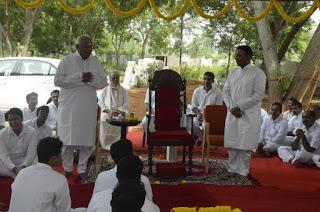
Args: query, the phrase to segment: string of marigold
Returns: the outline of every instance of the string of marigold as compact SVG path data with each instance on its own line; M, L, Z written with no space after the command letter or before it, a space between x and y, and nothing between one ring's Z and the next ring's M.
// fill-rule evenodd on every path
M237 1L238 0L232 0L233 2L233 4L237 10L240 16L244 18L245 19L250 22L254 22L262 19L266 17L272 9L275 3L275 0L270 0L267 6L259 15L255 16L251 16L246 14L241 8L241 7Z
M297 23L303 21L308 18L310 17L320 4L320 0L315 0L309 9L302 15L298 17L292 17L287 14L280 3L281 2L275 1L275 6L278 12L287 22L292 23Z
M213 207L176 207L171 209L170 212L240 212L242 211L238 208L236 208L232 209L231 206L217 206Z
M146 4L147 0L141 0L137 6L129 11L123 12L125 11L122 11L117 8L112 4L111 0L104 0L104 2L107 8L113 12L115 14L122 17L127 17L132 16L138 13Z
M232 0L229 0L222 10L217 13L218 14L213 15L209 15L204 13L197 3L197 1L195 0L191 0L191 4L194 10L195 10L197 14L203 18L208 19L215 19L223 17L230 7L232 3Z
M36 8L40 6L44 3L44 0L37 0L33 2L26 2L22 0L15 0L17 4L24 8L25 9L32 9Z
M169 211L172 212L197 212L197 208L196 207L190 208L192 207L176 207L174 208L173 208Z
M59 0L59 2L65 11L66 11L74 15L83 14L87 12L96 6L97 2L97 0L93 0L88 4L82 7L78 8L74 8L70 6L63 0Z
M183 15L189 6L190 2L190 0L185 0L180 8L177 13L171 16L165 16L161 14L156 5L154 1L155 0L149 0L149 3L151 8L153 12L157 17L167 21L169 22Z

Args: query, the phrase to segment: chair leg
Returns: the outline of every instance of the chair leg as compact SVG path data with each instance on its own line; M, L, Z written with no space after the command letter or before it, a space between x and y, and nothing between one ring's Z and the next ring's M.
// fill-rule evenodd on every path
M205 173L208 173L209 166L209 162L210 150L211 146L210 148L210 143L208 140L207 145L206 153L205 164Z
M188 175L191 175L192 173L192 158L193 146L189 146L189 154L188 169Z
M182 161L184 165L185 163L186 149L186 146L183 146L183 156Z
M149 171L149 175L152 175L152 164L153 166L152 156L153 146L152 145L148 145L148 161Z

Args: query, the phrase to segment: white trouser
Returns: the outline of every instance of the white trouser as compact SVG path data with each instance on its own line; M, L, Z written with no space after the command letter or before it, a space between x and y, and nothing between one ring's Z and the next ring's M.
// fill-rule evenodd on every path
M203 134L202 127L200 127L200 123L201 123L197 117L193 119L193 133L196 137L197 138L202 141Z
M228 148L228 172L235 173L239 174L243 176L247 176L249 172L250 161L251 157L251 150L246 150L238 149Z
M312 159L315 165L320 168L320 160L319 162L320 158L320 155L313 155Z
M74 156L74 152L77 150L79 150L79 158L78 162L77 169L78 174L81 174L86 173L87 167L87 163L90 156L92 152L93 148L92 146L80 146L68 145L64 145L62 149L62 153L63 167L65 171L70 172L72 171L73 167Z
M148 123L148 119L145 115L140 124L143 128L144 132L148 131L147 130ZM155 130L154 117L155 119L154 115L152 115L150 120L149 129L150 132L154 132Z
M15 173L13 172L0 160L0 176L6 176L6 177L8 176L14 178L16 177ZM12 159L12 161L18 168L18 166L22 166L23 163L25 159L25 157L22 158Z
M284 162L290 162L290 160L293 164L295 162L306 163L310 163L312 162L312 158L314 154L310 152L308 152L304 150L298 150L294 151L290 146L280 146L278 149L278 155L282 160Z

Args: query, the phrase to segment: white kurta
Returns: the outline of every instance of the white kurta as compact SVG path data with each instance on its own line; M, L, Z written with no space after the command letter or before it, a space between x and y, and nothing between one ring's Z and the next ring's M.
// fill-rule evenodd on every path
M9 212L20 212L24 211L41 212L70 212L71 202L68 185L66 178L61 174L55 171L49 166L47 164L39 163L31 166L20 171L12 185L12 192L11 196Z
M154 132L155 130L154 118L155 104L155 91L152 91L151 94L151 107L152 111L150 111L151 119L150 118L149 130L150 132ZM144 131L147 131L148 119L145 115L140 124L143 127ZM149 88L148 88L145 95L144 104L147 105L147 106L149 110Z
M105 190L97 193L93 195L91 199L88 207L87 212L111 212L112 210L112 206L111 208L110 202L112 198L112 194L113 190L112 190L108 189L110 190ZM142 212L160 212L160 210L158 206L152 202L147 199L146 198L143 206L141 209Z
M281 158L283 162L289 162L291 159L293 164L296 160L302 163L311 163L313 155L319 154L320 152L320 126L316 123L314 123L308 130L305 126L301 129L305 132L304 133L307 141L311 147L315 149L315 151L313 152L309 152L305 150L302 144L302 141L300 141L300 145L298 149L299 150L293 151L291 147L292 146L280 146L278 149L278 154L280 158Z
M49 126L52 130L53 129L57 126L58 114L58 107L53 103L55 102L50 102L50 103L46 105L49 107L49 112L48 117L46 121L46 122Z
M285 145L286 138L287 132L288 124L286 120L280 116L277 119L273 120L271 116L263 122L261 129L260 135L259 142L264 144L263 150L275 151L276 152L278 147L281 145Z
M9 126L0 131L0 174L2 170L6 171L11 170L15 167L20 166L27 166L31 165L34 161L36 156L36 149L38 142L37 135L34 129L27 125L23 125L23 128L18 137Z
M292 117L288 122L288 132L291 132L296 130L297 129L302 129L304 126L302 119L302 117L303 111L298 115L293 115Z
M224 143L225 147L238 149L249 150L255 149L257 147L261 124L261 104L265 89L266 77L261 69L250 64L249 64L243 68L239 67L233 70L231 70L225 83L224 90L224 101L228 109L225 125ZM229 111L238 105L242 113L242 118L237 118Z
M104 190L113 189L115 188L118 182L118 180L116 176L117 168L117 166L114 167L114 168L107 171L101 172L97 177L96 182L95 180L95 185L93 193L94 194ZM151 201L153 201L153 195L151 185L149 180L146 176L142 175L141 176L141 180L144 185L146 192L146 198Z
M101 108L100 134L100 143L102 147L102 148L107 149L109 150L112 143L114 143L120 139L121 135L121 127L112 125L105 121L109 118L109 115L105 112L102 111L105 110L119 110L123 112L127 113L129 109L129 102L128 91L121 86L120 85L114 88L110 86L105 87L102 91L99 98L99 105Z
M26 121L31 120L36 118L37 108L36 108L32 111L30 110L28 106L26 107L25 107L21 109L23 114L23 121Z
M269 118L269 114L268 113L265 109L261 108L261 124L263 124L263 122L267 120Z
M24 123L24 124L29 126L35 129L35 130L37 134L38 140L40 140L44 138L49 137L53 135L52 130L45 122L42 126L38 127L37 123L37 119L32 119L34 120L29 120L25 122Z
M290 110L288 110L284 112L283 113L282 115L285 120L289 121L294 115Z
M103 88L107 83L105 74L103 68L98 60L95 56L91 56L85 60L82 59L78 52L65 56L63 60L60 62L54 81L55 86L61 87L59 98L58 123L58 135L65 145L94 146L96 127L97 102L96 89L99 88ZM93 81L86 83L82 82L83 72L91 72L93 75Z

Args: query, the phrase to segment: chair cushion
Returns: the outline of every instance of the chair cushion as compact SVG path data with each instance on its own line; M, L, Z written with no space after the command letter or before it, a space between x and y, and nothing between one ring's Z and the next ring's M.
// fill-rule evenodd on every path
M224 136L222 135L209 135L209 136L208 138L211 145L220 146L224 146Z
M193 142L193 139L191 134L184 130L172 130L174 131L168 130L162 130L160 131L152 132L148 134L148 144L151 143L153 142L151 141L169 141L185 143L189 144Z

